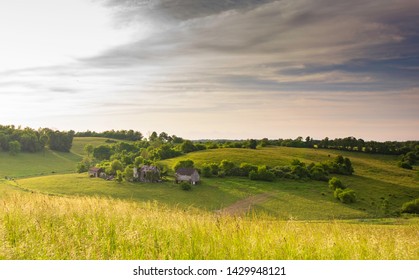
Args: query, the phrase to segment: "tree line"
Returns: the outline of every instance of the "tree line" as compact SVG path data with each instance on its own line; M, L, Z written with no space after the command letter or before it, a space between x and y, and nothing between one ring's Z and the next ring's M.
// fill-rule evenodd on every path
M23 128L12 125L8 125L6 126L0 125L0 150L8 152L13 155L14 155L20 152L28 152L33 153L41 151L47 147L52 150L65 152L69 152L72 146L73 138L75 133L72 131L67 132L63 131L54 130L47 128L40 128L37 130L27 127Z

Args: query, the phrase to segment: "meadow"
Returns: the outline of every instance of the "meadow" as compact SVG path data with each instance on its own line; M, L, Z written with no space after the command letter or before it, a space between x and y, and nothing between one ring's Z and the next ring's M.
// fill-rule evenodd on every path
M277 179L273 182L252 181L241 177L206 178L189 192L183 191L170 177L163 183L137 183L109 181L88 177L86 173L75 174L75 165L85 154L83 147L87 144L98 145L106 143L107 138L75 138L71 153L58 153L47 150L43 153L10 155L0 152L0 241L0 259L419 259L419 218L399 214L402 203L419 197L419 177L417 167L413 170L405 170L397 167L398 157L315 149L272 147L249 149L220 149L195 152L176 158L160 162L170 168L179 160L192 159L198 168L204 163L219 162L225 158L238 164L244 162L255 164L289 165L294 158L307 163L325 161L340 154L351 159L355 172L352 176L337 175L344 183L357 192L358 201L352 204L343 204L336 200L325 181Z
M281 221L256 215L245 218L235 216L214 214L192 209L188 211L174 207L167 207L156 202L145 202L141 203L94 197L69 198L16 192L3 197L3 206L0 211L1 220L0 229L0 259L159 259L197 260L218 259L358 259L419 259L419 219L400 220L396 219L379 220L377 224L357 222L333 221L326 222L318 221Z

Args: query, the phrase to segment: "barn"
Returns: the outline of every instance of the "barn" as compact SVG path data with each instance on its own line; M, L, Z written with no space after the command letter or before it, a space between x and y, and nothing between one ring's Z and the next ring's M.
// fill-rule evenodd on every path
M200 180L200 176L197 170L193 168L180 168L176 170L175 178L176 176L176 183L183 182L188 182L194 185L198 183Z

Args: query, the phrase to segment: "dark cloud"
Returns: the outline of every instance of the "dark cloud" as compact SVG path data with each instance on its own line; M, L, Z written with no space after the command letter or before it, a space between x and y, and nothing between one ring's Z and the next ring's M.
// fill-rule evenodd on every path
M124 21L133 21L144 20L144 17L156 18L159 20L165 20L169 22L178 21L182 21L209 16L231 10L248 10L266 3L272 2L275 0L219 0L215 1L201 0L106 0L105 4L110 7L116 9L118 19Z

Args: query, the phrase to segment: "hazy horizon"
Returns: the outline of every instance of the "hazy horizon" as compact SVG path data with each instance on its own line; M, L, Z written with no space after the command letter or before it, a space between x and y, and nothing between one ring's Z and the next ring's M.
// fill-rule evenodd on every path
M352 137L380 141L419 140L419 2L412 0L359 1L257 0L225 0L215 1L193 0L45 0L31 1L17 0L0 2L0 96L3 104L0 114L0 124L37 128L44 127L62 130L95 131L130 129L141 131L146 138L152 131L165 132L189 139L246 139L311 137L315 139Z

